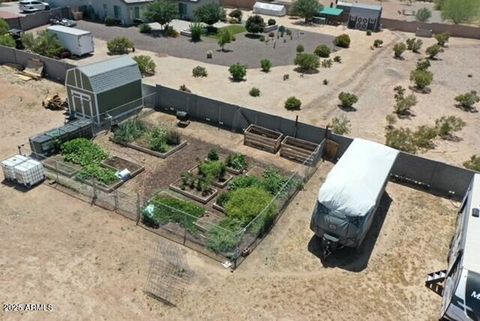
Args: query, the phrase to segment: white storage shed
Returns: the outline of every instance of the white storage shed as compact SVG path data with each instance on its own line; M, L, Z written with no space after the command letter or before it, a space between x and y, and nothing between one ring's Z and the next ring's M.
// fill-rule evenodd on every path
M256 14L266 15L273 16L279 16L277 17L285 16L287 12L286 8L282 5L266 3L262 2L256 2L253 8L253 12Z

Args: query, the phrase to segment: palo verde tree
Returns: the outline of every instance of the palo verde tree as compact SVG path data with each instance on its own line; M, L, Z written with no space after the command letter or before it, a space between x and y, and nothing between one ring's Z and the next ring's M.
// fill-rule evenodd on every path
M224 48L226 44L231 42L233 38L232 34L231 33L228 29L223 29L225 30L221 30L218 36L218 40L217 42L223 52L224 51L226 50Z
M445 20L450 20L457 24L470 22L480 16L480 1L476 0L443 0L441 3L441 8L442 18Z
M178 5L176 2L169 0L157 0L146 7L146 11L144 15L146 19L150 21L159 23L164 30L168 28L168 24L174 19L179 18L179 12Z
M307 23L312 20L313 17L318 14L318 12L324 7L317 1L319 0L296 0L292 5L292 13L305 19L305 23Z
M418 10L415 16L417 20L418 21L422 22L426 22L431 18L432 14L432 12L427 8L425 7Z

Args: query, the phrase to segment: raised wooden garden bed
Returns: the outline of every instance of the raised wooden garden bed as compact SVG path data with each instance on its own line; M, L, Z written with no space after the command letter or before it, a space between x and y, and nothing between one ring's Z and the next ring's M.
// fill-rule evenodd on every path
M318 153L319 145L314 143L296 138L288 136L281 142L280 156L286 158L294 160L303 163L308 160L312 161L312 154Z
M228 183L233 177L234 176L227 173L226 172L225 179L222 181L213 181L212 184L213 185L222 189L227 186ZM190 173L195 175L197 174L199 165L197 165L195 166L189 170L187 171Z
M276 154L280 147L282 138L282 133L252 124L246 130L244 134L244 144L252 147L261 149L271 153Z
M212 206L215 209L223 213L227 213L226 212L225 208L219 205L215 202L214 202Z
M63 156L59 155L55 155L55 156L50 157L42 162L44 166L46 168L68 177L71 177L77 173L82 170L82 167L79 165L68 163L63 160Z
M133 177L137 175L144 170L144 167L140 165L119 157L115 156L112 157L102 162L102 166L112 169L116 171L121 171L125 169L127 169L130 173L130 177Z
M166 158L179 150L187 145L188 141L184 141L168 150L167 152L163 153L151 150L151 149L138 145L134 143L122 143L114 142L121 145L127 147L146 153L163 159ZM112 141L114 139L110 138L111 142Z
M193 189L188 186L183 189L181 187L181 183L182 179L181 178L169 185L169 188L174 191L190 198L201 203L205 204L209 202L211 200L218 194L218 190L212 187L209 189L211 190L209 194L205 196L203 196L201 191L197 191L196 189Z

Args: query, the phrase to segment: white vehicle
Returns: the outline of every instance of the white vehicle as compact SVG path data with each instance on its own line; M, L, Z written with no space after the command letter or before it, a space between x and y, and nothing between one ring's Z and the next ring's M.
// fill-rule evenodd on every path
M373 221L374 216L383 194L386 185L389 179L391 169L399 153L397 150L380 144L361 139L354 139L343 155L328 175L319 192L315 209L312 215L310 228L321 239L324 258L337 248L344 247L358 248L362 243Z
M19 2L19 8L20 12L23 12L28 13L46 10L49 10L50 8L49 4L45 2L39 1L34 1L22 0L20 1Z
M94 52L94 44L93 37L91 32L59 25L48 26L47 31L55 34L61 43L63 47L67 49L74 55L79 56L83 56Z
M452 241L448 258L448 269L432 273L428 277L426 281L427 286L433 283L439 283L444 281L443 298L441 316L443 319L455 321L475 321L480 320L480 257L479 253L480 245L480 174L475 174L470 185L458 214L456 232Z

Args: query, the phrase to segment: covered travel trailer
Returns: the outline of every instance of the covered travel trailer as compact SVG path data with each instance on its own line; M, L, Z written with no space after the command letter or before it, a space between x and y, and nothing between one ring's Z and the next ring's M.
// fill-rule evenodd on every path
M444 281L443 297L441 317L448 320L457 321L472 321L480 320L480 257L479 253L480 247L480 174L475 174L458 213L456 231L452 241L448 258L448 269L429 274L426 281L426 286Z
M321 238L324 255L327 255L336 248L344 246L358 248L362 243L372 223L375 212L380 202L389 178L390 172L399 152L392 148L376 143L361 139L355 139L328 175L326 180L320 189L316 206L312 216L310 227L315 234Z

